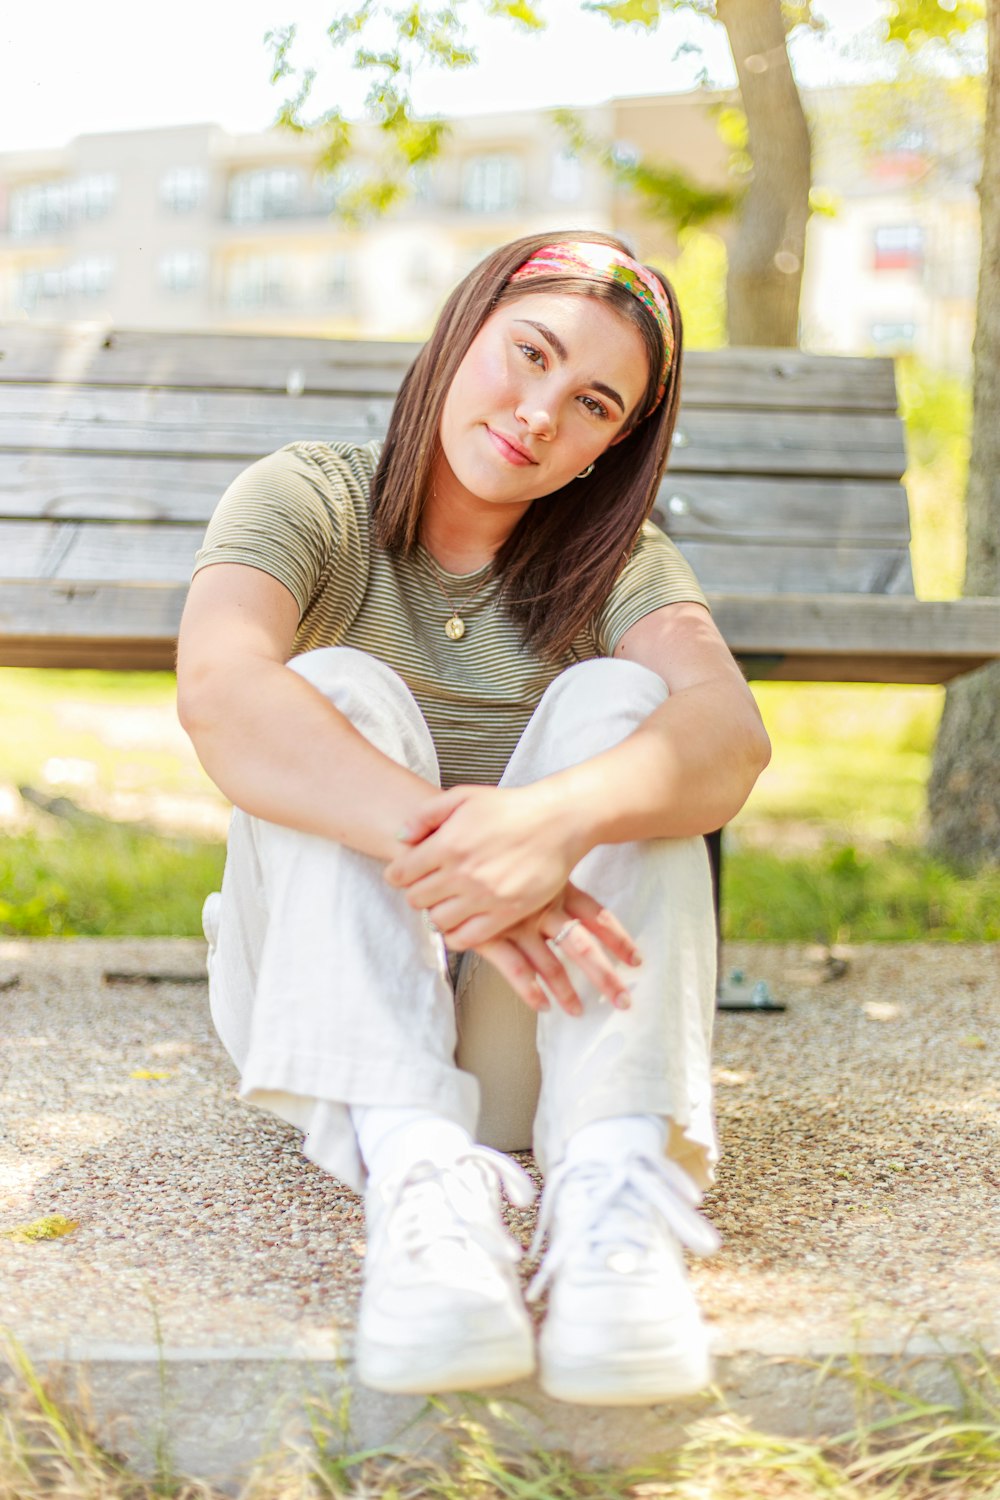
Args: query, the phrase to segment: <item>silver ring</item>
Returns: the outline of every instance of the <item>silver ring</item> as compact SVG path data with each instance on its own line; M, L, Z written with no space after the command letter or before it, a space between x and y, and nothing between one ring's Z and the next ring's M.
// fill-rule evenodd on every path
M581 924L579 919L569 919L563 926L556 935L548 940L551 946L556 947L560 946L565 940L572 929Z

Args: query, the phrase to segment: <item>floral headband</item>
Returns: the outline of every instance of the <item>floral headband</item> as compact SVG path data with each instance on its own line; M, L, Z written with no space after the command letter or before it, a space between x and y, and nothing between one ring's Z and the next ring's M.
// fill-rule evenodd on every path
M667 377L674 357L675 335L669 305L661 283L646 267L615 246L585 241L556 242L540 248L509 277L509 284L541 275L557 273L578 275L597 283L615 282L623 286L652 312L662 332L664 353L654 405L654 410L664 395Z

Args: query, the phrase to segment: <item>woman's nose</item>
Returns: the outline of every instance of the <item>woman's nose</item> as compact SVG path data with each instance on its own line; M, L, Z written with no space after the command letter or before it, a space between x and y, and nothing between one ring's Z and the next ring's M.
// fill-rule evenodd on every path
M516 420L524 423L531 435L542 438L550 438L555 435L556 423L554 409L551 403L541 401L536 394L519 403L515 411Z

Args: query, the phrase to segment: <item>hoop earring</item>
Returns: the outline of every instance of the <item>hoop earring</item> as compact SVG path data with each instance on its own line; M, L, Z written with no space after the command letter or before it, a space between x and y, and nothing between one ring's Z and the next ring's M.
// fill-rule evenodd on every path
M576 476L579 479L584 479L590 476L590 475L594 470L595 466L595 462L591 462L583 471Z

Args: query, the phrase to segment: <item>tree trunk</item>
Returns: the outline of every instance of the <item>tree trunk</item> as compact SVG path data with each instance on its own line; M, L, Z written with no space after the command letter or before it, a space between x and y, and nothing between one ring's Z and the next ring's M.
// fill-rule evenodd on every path
M1000 291L1000 0L987 0L989 47L983 169L979 187L981 222L981 253L973 360L973 419L969 472L966 496L968 541L965 595L1000 595ZM948 689L928 790L932 850L956 864L970 866L1000 863L1000 666L999 662L954 683Z
M799 306L811 177L811 150L807 124L789 62L780 0L716 0L716 15L726 30L736 66L748 128L748 145L753 164L751 183L730 248L727 281L728 329L731 345L797 345Z

